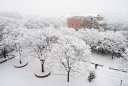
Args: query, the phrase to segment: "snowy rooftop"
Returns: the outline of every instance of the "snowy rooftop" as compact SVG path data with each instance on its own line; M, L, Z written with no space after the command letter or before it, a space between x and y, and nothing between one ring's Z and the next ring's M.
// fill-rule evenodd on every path
M74 16L69 18L79 19L83 19L85 17L83 16Z
M97 17L98 14L71 14L66 17L68 18L83 18L88 16L92 16Z

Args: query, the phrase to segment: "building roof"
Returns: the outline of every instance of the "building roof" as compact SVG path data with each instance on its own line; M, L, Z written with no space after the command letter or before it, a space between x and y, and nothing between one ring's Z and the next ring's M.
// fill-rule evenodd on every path
M71 17L67 18L69 19L84 19L86 17L82 16L73 16Z

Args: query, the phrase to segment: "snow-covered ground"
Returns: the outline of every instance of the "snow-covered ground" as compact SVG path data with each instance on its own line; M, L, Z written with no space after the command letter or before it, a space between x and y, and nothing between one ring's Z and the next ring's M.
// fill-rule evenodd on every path
M112 56L109 54L104 55L104 56L100 54L96 53L98 52L93 52L92 55L93 58L92 61L93 62L97 64L103 65L107 67L110 67L117 68L114 62L114 59L116 59L116 57L114 57L113 61L111 58Z
M107 55L108 56L103 56L99 54L95 53L92 53L93 58L93 62L97 63L102 64L105 66L103 67L98 67L98 69L94 71L96 71L96 77L98 77L91 82L90 82L87 80L88 74L85 76L80 77L76 78L74 77L70 77L70 82L67 82L67 77L65 72L59 71L58 71L54 69L51 71L51 75L45 78L39 78L35 77L34 73L36 70L40 70L41 65L39 59L34 59L29 61L27 66L22 68L17 68L13 67L13 64L17 62L17 58L16 60L15 58L4 63L0 65L0 86L120 86L121 80L123 80L121 86L128 86L128 73L125 73L113 70L108 69L108 67L113 66L114 64L112 60L111 61L111 56ZM92 63L92 67L94 70L94 66Z

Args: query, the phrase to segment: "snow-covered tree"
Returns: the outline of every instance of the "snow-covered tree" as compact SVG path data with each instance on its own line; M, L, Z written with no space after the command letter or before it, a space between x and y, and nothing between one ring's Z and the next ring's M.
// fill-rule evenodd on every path
M82 34L77 32L75 29L73 29L65 27L60 27L62 28L58 28L57 31L59 31L64 35L71 35L77 38L82 39Z
M124 23L118 22L117 21L115 22L116 21L112 22L114 21L108 23L108 27L106 28L109 28L115 32L123 29Z
M85 42L86 44L91 45L89 46L93 49L95 49L95 48L98 44L98 42L101 36L100 35L100 31L99 33L97 29L81 29L77 32L81 34L82 34L82 38Z
M19 14L15 13L0 13L0 28L1 30L11 28L17 28L19 25L19 20L20 22L22 18Z
M56 35L58 34L54 31L56 30L52 28L44 28L46 29L42 29L36 30L38 29L29 30L31 31L27 33L30 33L26 35L28 36L26 41L28 42L28 47L29 45L32 50L31 51L31 56L33 56L39 58L41 62L42 68L43 69L41 69L43 73L44 71L44 65L46 60L49 56L50 54L51 56L50 51L51 48L50 48L52 44L56 43L57 38L58 39Z
M27 30L23 30L23 31L18 34L20 35L18 35L16 40L13 40L14 49L16 50L13 50L17 53L16 56L17 54L17 59L19 59L20 64L22 64L22 60L26 57L28 57L24 55L24 52L26 48L27 50L27 45L25 41L26 41L26 38L24 32L27 32ZM21 29L23 29L22 27Z
M128 71L128 50L127 52L123 54L123 57L125 58L120 58L115 60L115 62L118 68L119 69L123 71Z
M102 31L106 31L107 29L107 22L105 21L98 21L99 25L99 30Z
M116 33L112 32L104 32L106 33L101 33L102 38L100 40L98 43L98 47L97 45L96 49L105 53L111 53L112 54L112 58L113 60L113 55L115 55L119 54L120 56L124 51L125 53L126 44L126 40L123 35L117 32Z
M8 46L12 46L13 50L14 50L20 54L18 55L21 56L22 51L25 45L24 46L24 42L25 38L23 37L25 37L24 34L26 31L27 33L27 29L22 27L17 27L19 28L11 28L5 29L3 30L3 34L4 34L2 39L1 44L3 48L7 53L8 51ZM20 63L21 63L21 59L19 56Z
M13 12L0 12L0 16L5 17L16 19L21 19L22 17L19 13Z
M92 28L99 29L99 26L98 21L95 17L91 16L87 16L87 18L86 16L82 22L82 28L87 28L91 29Z
M85 44L85 42L75 37L67 35L64 36L60 38L63 38L59 40L58 43L54 44L52 47L51 53L52 51L52 56L51 58L53 62L53 65L58 68L64 70L66 70L67 74L67 82L69 82L69 77L70 73L76 76L77 76L83 73L87 73L87 72L89 69L89 64L88 62L90 61L91 57L90 47L89 46Z
M59 18L53 17L45 17L37 16L39 17L35 16L30 16L32 17L25 17L23 20L23 26L29 29L42 29L48 27L60 28L61 27L66 27L66 22L67 24L66 19Z
M14 57L18 57L20 65L21 64L22 64L21 58L22 60L23 56L21 55L25 54L23 52L25 47L23 46L25 46L24 43L25 37L24 39L24 34L27 33L27 29L22 26L22 21L21 23L22 19L22 16L20 14L16 13L10 13L6 12L8 13L0 13L0 28L2 32L2 36L0 44L2 55L3 53L3 55L5 59L7 55L8 57L8 53L13 50L14 51L18 53L18 54L19 55Z
M1 46L3 49L2 50L5 54L5 52L7 48L8 47L10 46L6 45L4 45L8 43L4 43L5 39L7 39L6 35L7 36L9 37L11 32L12 32L12 29L20 27L19 26L19 20L22 18L20 14L16 13L6 12L1 12L0 15L0 33L1 39L0 37L1 42Z
M126 39L127 40L126 44L127 42L127 48L128 46L128 31L121 31L121 32Z
M109 14L111 15L107 15L105 16L107 23L107 29L109 30L113 30L114 32L119 31L125 29L127 29L128 25L128 20L126 15L117 15L119 14L115 15L113 15Z

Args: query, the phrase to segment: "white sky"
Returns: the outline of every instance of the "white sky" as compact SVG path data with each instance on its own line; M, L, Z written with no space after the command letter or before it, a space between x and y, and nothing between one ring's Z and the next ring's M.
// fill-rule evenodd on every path
M38 14L39 15L41 14L46 15L67 14L98 14L115 13L121 13L125 14L127 13L128 15L128 0L0 0L0 12L4 12L8 11L22 13L20 14L34 15Z

